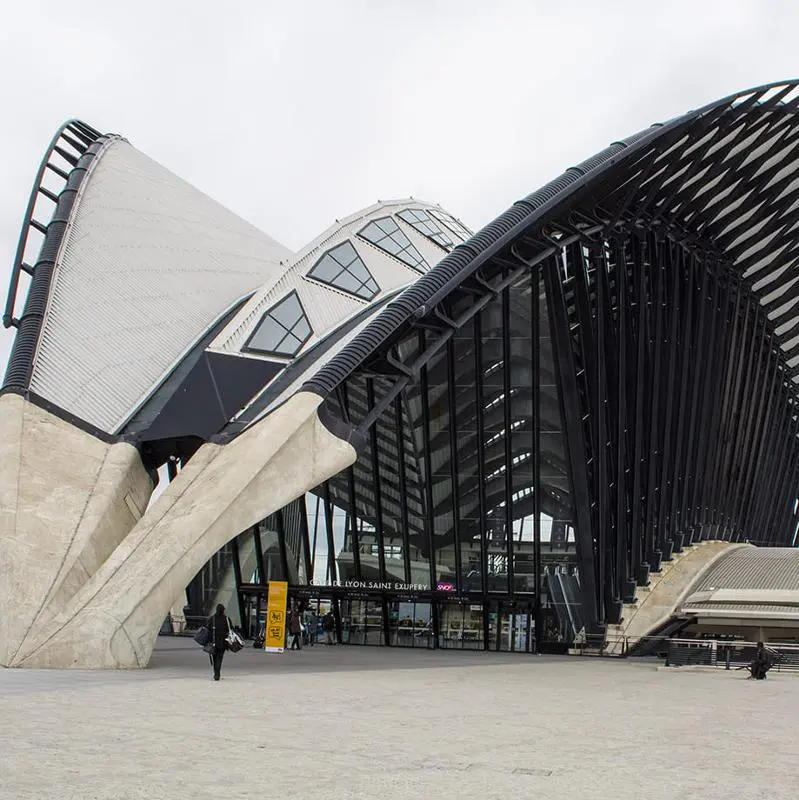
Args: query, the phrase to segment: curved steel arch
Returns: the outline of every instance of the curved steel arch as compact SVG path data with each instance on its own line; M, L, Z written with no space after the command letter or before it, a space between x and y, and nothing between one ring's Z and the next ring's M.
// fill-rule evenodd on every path
M319 370L303 387L326 397L353 371L396 339L405 326L420 318L430 318L440 301L459 289L490 259L504 255L526 237L540 235L538 228L562 211L570 202L578 215L585 194L612 185L606 203L598 230L583 219L568 226L573 234L586 237L616 227L624 216L650 214L653 224L664 217L662 211L652 211L658 202L653 181L658 155L667 160L673 168L661 176L660 187L668 185L669 179L687 167L692 146L716 126L720 132L748 114L752 127L769 112L784 115L796 115L799 105L799 80L770 84L727 97L665 123L660 123L616 143L564 173L540 189L518 201L469 240L456 248L394 301L352 342ZM563 240L549 239L544 235L539 252L528 257L528 266L563 248ZM695 246L700 245L700 232L684 230L681 235ZM799 239L782 256L779 266L791 255L798 256ZM726 146L729 151L737 143L731 140ZM637 196L641 187L648 189L641 197ZM594 209L599 212L598 200L593 198ZM704 144L704 153L709 150L711 143Z
M3 318L4 328L16 327L18 331L0 392L10 391L22 394L28 390L33 359L39 338L56 257L64 235L75 198L91 163L107 137L84 122L73 118L62 124L53 137L39 166L29 198L14 259ZM14 316L20 277L24 271L31 279L24 310L20 318ZM35 265L24 263L31 229L43 234L43 238ZM37 202L42 196L54 204L51 217L47 223L35 218ZM57 193L46 187L44 181L48 171L64 182Z
M451 358L453 338L495 299L507 304L514 284L525 276L541 274L545 288L567 435L585 613L589 632L620 621L623 607L672 554L702 539L750 540L765 544L795 544L799 460L796 374L799 350L799 83L786 81L737 94L620 141L520 201L414 283L302 387L326 399L362 433L373 431L414 383L427 392L427 370L433 358ZM361 380L367 386L360 414L351 414L345 398ZM503 507L511 523L513 499L507 492ZM449 467L456 475L458 455L453 449Z

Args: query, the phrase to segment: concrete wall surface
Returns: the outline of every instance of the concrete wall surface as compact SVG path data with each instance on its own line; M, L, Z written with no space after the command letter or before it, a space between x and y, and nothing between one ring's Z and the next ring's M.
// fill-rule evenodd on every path
M357 454L353 446L330 433L318 419L319 396L300 392L229 444L204 444L101 567L70 601L47 624L40 626L11 659L11 666L66 668L132 668L146 666L159 629L174 600L213 553L244 530L356 461Z
M153 488L135 447L122 443L109 445L15 394L0 395L0 665L11 665L23 643L50 613L50 607L63 605L98 568L139 519Z

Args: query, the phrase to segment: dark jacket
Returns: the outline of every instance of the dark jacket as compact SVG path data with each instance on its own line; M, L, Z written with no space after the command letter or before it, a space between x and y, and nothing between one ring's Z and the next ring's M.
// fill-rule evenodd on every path
M290 614L289 619L289 632L292 634L298 634L302 632L302 625L300 615L295 611Z
M206 625L211 632L211 641L216 649L224 649L226 646L226 639L230 631L227 616L215 614L208 618Z

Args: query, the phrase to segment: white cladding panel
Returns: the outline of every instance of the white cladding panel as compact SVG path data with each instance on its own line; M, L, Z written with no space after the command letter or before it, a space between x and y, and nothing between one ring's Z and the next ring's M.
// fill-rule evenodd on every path
M108 433L116 432L189 348L233 303L260 287L271 286L282 276L292 252L120 139L114 140L97 160L83 184L58 259L33 370L31 390Z

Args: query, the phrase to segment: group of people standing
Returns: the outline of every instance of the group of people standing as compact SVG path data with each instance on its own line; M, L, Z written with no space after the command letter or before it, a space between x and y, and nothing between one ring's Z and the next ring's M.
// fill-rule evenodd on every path
M289 649L302 649L304 632L307 636L307 645L312 646L317 642L318 630L318 617L313 610L306 611L303 615L297 608L292 608L287 618L287 632L291 641ZM322 618L322 629L325 635L325 643L329 645L336 644L335 627L335 619L332 611L328 611Z

